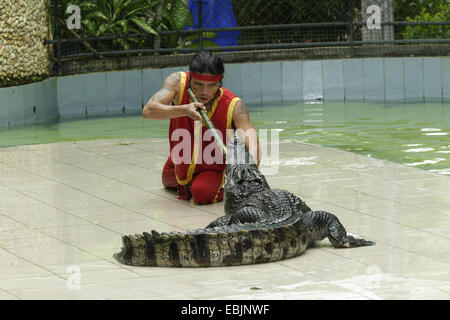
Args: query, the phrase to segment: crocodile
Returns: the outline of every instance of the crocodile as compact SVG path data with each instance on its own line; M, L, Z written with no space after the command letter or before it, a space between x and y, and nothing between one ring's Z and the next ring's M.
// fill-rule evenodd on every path
M349 235L336 216L326 211L313 211L297 196L285 190L271 189L248 152L242 139L237 135L228 143L226 180L224 186L225 198L224 207L225 215L218 218L204 228L179 232L166 232L160 233L154 230L140 234L122 236L122 247L120 252L114 254L114 258L123 264L137 266L180 267L218 267L253 264L271 262L291 258L302 254L306 248L313 246L315 242L328 238L334 248L346 248L375 245L374 242Z

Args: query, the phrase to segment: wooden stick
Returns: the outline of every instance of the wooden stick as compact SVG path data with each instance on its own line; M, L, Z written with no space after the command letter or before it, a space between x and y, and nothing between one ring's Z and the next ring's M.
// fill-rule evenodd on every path
M208 129L211 130L213 136L215 141L218 145L223 155L226 155L227 151L227 149L223 142L222 138L221 138L217 132L217 130L214 126L212 122L209 118L206 111L203 109L199 108L196 110L198 110L200 114ZM189 87L187 91L190 97L193 102L198 102L198 100L193 92Z

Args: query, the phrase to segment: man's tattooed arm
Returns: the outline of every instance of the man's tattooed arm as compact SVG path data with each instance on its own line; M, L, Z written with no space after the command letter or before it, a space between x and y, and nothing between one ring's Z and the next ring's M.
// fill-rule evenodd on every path
M177 90L179 86L180 79L180 75L177 71L176 73L173 73L166 78L163 83L162 88L155 93L150 99L149 103L155 103L170 104L171 101L175 98L177 94Z
M179 91L181 77L179 72L171 74L165 79L161 89L154 94L143 108L142 112L142 116L147 119L167 119L185 116L187 116L195 120L202 121L201 115L197 112L197 108L205 109L205 106L199 103L192 103L185 105L174 105L178 95L183 93Z
M149 103L158 103L163 99L169 95L172 91L166 88L162 88L159 90L150 98Z
M236 103L235 109L236 107L236 111L235 111L237 115L242 115L247 114L248 116L248 110L244 102L240 100Z
M176 90L178 88L180 80L180 74L179 72L175 72L170 75L164 80L163 85L162 87L165 88L172 90Z

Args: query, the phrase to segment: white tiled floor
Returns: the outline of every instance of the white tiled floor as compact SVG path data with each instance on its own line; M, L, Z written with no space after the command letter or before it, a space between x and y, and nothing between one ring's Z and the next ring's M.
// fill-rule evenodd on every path
M278 174L265 176L273 188L286 189L300 196L311 208L326 210L336 214L349 232L377 242L377 246L348 249L333 249L326 239L299 257L275 263L236 267L191 269L173 268L144 268L124 266L115 261L111 255L120 250L122 234L139 233L153 229L160 231L183 230L202 227L223 213L223 203L205 206L194 205L187 201L176 200L176 195L163 189L160 180L161 169L168 155L167 140L146 139L142 140L105 140L0 148L0 299L450 299L450 178L404 166L331 149L287 141L281 142ZM70 268L80 269L80 284L77 290L74 275Z

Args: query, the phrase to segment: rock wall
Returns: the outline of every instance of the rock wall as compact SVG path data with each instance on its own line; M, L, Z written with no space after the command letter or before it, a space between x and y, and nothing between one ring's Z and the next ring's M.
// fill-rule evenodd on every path
M38 79L44 78L49 74L50 66L48 46L44 44L44 40L49 38L49 0L0 0L0 86L6 86L26 83Z

